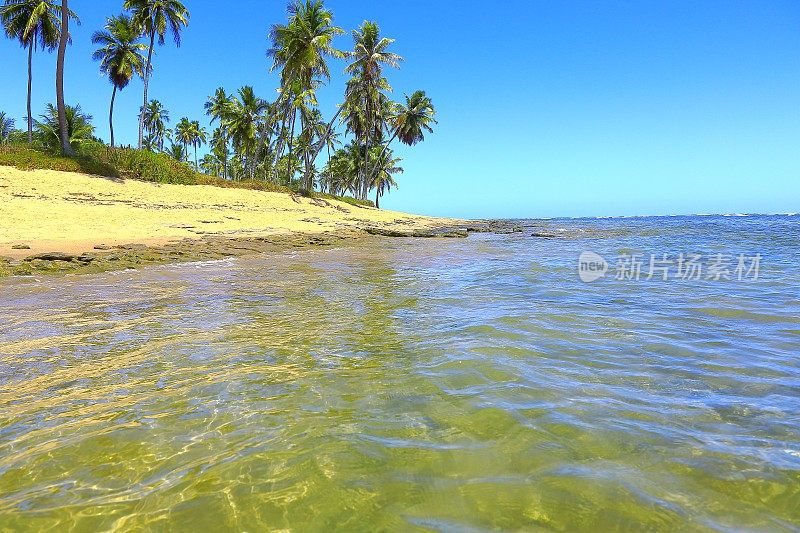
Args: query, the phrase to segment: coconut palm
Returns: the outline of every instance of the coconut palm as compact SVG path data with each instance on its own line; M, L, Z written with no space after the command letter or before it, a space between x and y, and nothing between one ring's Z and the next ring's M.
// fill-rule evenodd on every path
M35 137L48 151L57 152L61 147L61 138L66 137L73 150L79 148L82 144L93 141L94 129L91 123L92 117L84 113L79 105L73 106L65 105L64 123L66 127L62 130L57 107L48 104L45 112L35 124Z
M218 176L222 169L222 164L220 160L212 153L207 153L203 158L199 165L199 170L206 174L213 176Z
M244 86L238 92L238 96L231 96L229 113L225 123L226 129L230 135L235 149L242 157L245 168L249 168L251 179L254 179L257 164L255 160L256 144L259 124L269 107L266 101L256 96L252 86Z
M187 158L187 153L185 148L182 144L178 143L172 143L169 149L164 152L174 159L179 162L185 162Z
M0 143L4 144L8 143L15 126L15 120L7 116L5 112L0 112Z
M370 21L364 21L360 27L352 32L354 43L354 50L348 54L352 62L346 68L346 72L363 76L366 81L373 81L381 77L383 65L398 69L403 58L397 54L388 51L389 46L394 43L394 39L380 36L380 29L377 23Z
M393 132L392 136L383 147L383 152L389 150L389 145L396 139L410 147L424 140L424 134L433 132L432 125L437 123L435 116L435 109L430 98L421 90L417 90L410 96L406 95L406 104L395 104L389 121ZM370 172L371 180L378 171L377 167ZM382 161L383 153L377 159Z
M354 49L348 55L352 61L345 70L353 76L348 86L347 95L349 114L355 113L355 117L350 118L350 122L359 121L359 127L354 130L359 141L365 146L364 154L370 153L370 147L378 142L383 130L382 113L386 106L386 98L384 92L391 91L391 88L383 77L382 70L384 66L399 68L402 57L388 50L394 40L380 35L380 29L377 23L365 20L358 29L353 31ZM369 173L366 155L362 169L362 185L361 196L365 198L369 185Z
M176 124L174 132L175 136L174 140L180 143L183 147L185 153L188 153L188 146L194 142L194 136L193 127L191 122L188 118L184 117Z
M271 70L281 69L281 97L276 108L283 116L283 133L288 128L293 131L296 124L297 107L294 105L298 98L307 99L309 91L313 91L321 80L326 81L330 79L330 73L327 63L327 58L340 58L344 56L342 52L333 47L333 41L336 36L344 33L342 29L333 25L333 13L325 8L322 0L295 0L288 8L288 24L274 24L270 33L272 45L267 54L274 59ZM277 160L281 157L283 149L282 141L275 153L277 169ZM290 133L288 140L291 161L294 134ZM301 129L309 127L301 117ZM339 113L337 113L327 131L328 134ZM315 147L317 153L322 149L323 143ZM306 187L310 178L306 175ZM306 164L307 174L310 167Z
M128 16L124 15L108 18L105 27L105 31L96 31L92 37L92 43L102 45L93 55L93 59L101 62L101 71L107 75L113 87L109 113L110 140L111 146L115 146L113 121L114 103L117 91L125 88L129 83L135 74L143 76L145 64L145 59L141 53L147 48L144 44L137 42L140 33Z
M145 126L145 129L154 142L149 144L156 146L163 151L164 145L164 140L167 135L168 130L166 127L170 120L169 112L164 107L159 100L151 100L145 108L143 113Z
M375 203L375 207L379 209L379 202L381 197L393 187L397 188L397 184L393 177L394 174L403 173L403 168L398 166L401 158L394 158L390 150L382 150L376 154L377 148L370 154L370 158L375 160L374 164L376 169L375 174L370 183L370 187L376 189Z
M180 47L181 32L182 28L188 25L190 15L184 4L177 0L125 0L123 9L132 10L134 22L150 40L144 78L143 109L148 103L148 93L153 51L157 35L159 45L165 45L165 37L168 31L172 34L176 46ZM139 135L139 148L142 148L145 127L143 114L140 114Z
M223 88L219 87L213 96L209 97L204 106L207 115L211 117L211 124L219 120L220 126L214 132L212 139L212 145L217 148L224 144L224 150L220 150L219 153L222 157L223 177L227 179L227 151L228 133L226 125L227 119L230 113L231 101Z
M61 7L61 30L59 39L56 70L56 91L58 116L61 138L61 153L69 156L73 155L74 151L68 131L67 123L66 106L64 96L64 69L67 43L70 42L69 25L70 12L68 6L68 0L62 0Z
M61 5L51 1L43 0L6 0L4 5L0 9L0 16L7 36L18 41L22 47L28 50L27 107L28 143L32 142L33 125L34 121L31 108L32 80L32 60L34 51L38 49L53 51L58 47L61 34ZM77 19L75 13L67 12L70 17Z
M333 47L333 39L345 31L333 25L333 13L325 8L321 0L295 0L288 8L289 19L286 25L277 24L272 27L270 34L273 44L267 54L274 59L271 70L281 69L282 86L286 86L294 79L300 80L303 90L311 88L311 83L314 78L330 79L330 72L327 65L327 57L342 57L343 53Z
M191 124L192 144L194 149L195 167L197 169L199 169L198 165L197 152L198 145L206 144L207 140L207 131L200 125L199 121L194 120Z
M223 131L222 127L217 127L212 134L210 143L211 155L219 161L222 172L222 177L228 180L228 164L229 154L227 137L227 133Z

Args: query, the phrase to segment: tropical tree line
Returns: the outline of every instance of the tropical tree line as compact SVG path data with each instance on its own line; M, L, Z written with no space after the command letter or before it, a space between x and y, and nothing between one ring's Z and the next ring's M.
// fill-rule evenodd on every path
M321 0L295 0L288 6L286 22L271 26L268 55L271 70L280 75L275 98L263 99L249 85L230 92L220 86L203 106L213 130L209 132L197 121L184 116L170 128L170 113L158 99L150 99L149 85L153 72L154 47L164 45L169 36L178 47L191 14L179 0L124 0L123 13L108 18L103 28L91 35L96 48L93 57L111 84L108 123L111 147L115 146L114 107L116 96L136 77L143 79L142 105L138 114L138 148L165 153L205 173L233 180L264 180L310 191L316 189L338 195L349 194L364 200L374 190L376 206L389 189L396 186L395 176L403 171L392 149L396 143L412 146L422 141L436 122L434 105L424 91L418 90L398 102L391 99L392 89L387 77L389 72L400 67L404 59L394 51L394 40L382 35L378 23L367 20L351 33L352 43L348 50L336 48L334 41L346 31L334 24L333 14ZM91 119L78 108L63 105L63 58L69 38L69 20L80 22L64 0L6 0L0 11L6 34L19 42L28 54L28 139L69 154L94 137ZM39 50L51 51L59 49L57 76L57 106L49 106L39 121L31 117L32 54ZM325 116L317 100L317 90L330 82L333 62L340 62L347 77L341 100L330 117ZM0 113L0 140L7 142L14 134L14 121ZM200 159L197 150L208 144L207 153Z

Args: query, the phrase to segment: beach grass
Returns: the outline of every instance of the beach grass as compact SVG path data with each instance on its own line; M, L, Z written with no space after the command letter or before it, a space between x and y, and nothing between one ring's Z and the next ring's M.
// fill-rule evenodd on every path
M0 165L14 167L20 170L50 170L79 173L121 179L132 179L157 183L181 185L208 185L217 187L243 189L301 195L307 197L337 200L355 206L374 206L373 201L329 195L325 193L304 191L269 182L257 180L229 180L196 172L186 164L177 161L166 154L130 148L113 148L97 143L89 143L82 146L74 157L53 154L47 151L23 144L0 145Z

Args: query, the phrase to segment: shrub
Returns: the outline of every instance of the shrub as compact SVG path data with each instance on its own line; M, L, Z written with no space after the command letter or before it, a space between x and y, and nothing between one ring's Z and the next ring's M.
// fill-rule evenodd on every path
M80 146L78 154L73 158L54 154L27 144L14 143L7 145L0 145L0 166L11 166L24 170L45 169L89 174L115 178L132 179L160 183L190 185L206 185L227 188L246 189L291 194L298 193L310 197L338 200L352 205L374 207L374 202L367 200L359 200L349 197L339 197L319 192L296 191L288 187L269 182L253 180L233 181L196 172L188 164L179 162L166 154L128 148L112 148L97 142L87 142Z

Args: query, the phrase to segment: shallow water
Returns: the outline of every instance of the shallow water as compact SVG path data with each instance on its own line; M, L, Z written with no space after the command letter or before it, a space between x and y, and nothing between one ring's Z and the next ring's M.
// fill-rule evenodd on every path
M382 240L345 247L60 279L0 281L0 529L79 531L154 529L186 531L339 530L481 531L486 530L799 530L800 515L800 217L778 217L694 217L526 222L564 237L550 240L515 235L473 235L466 240ZM577 257L588 249L610 260L618 254L762 254L758 280L617 280L610 276L590 284L578 281Z

